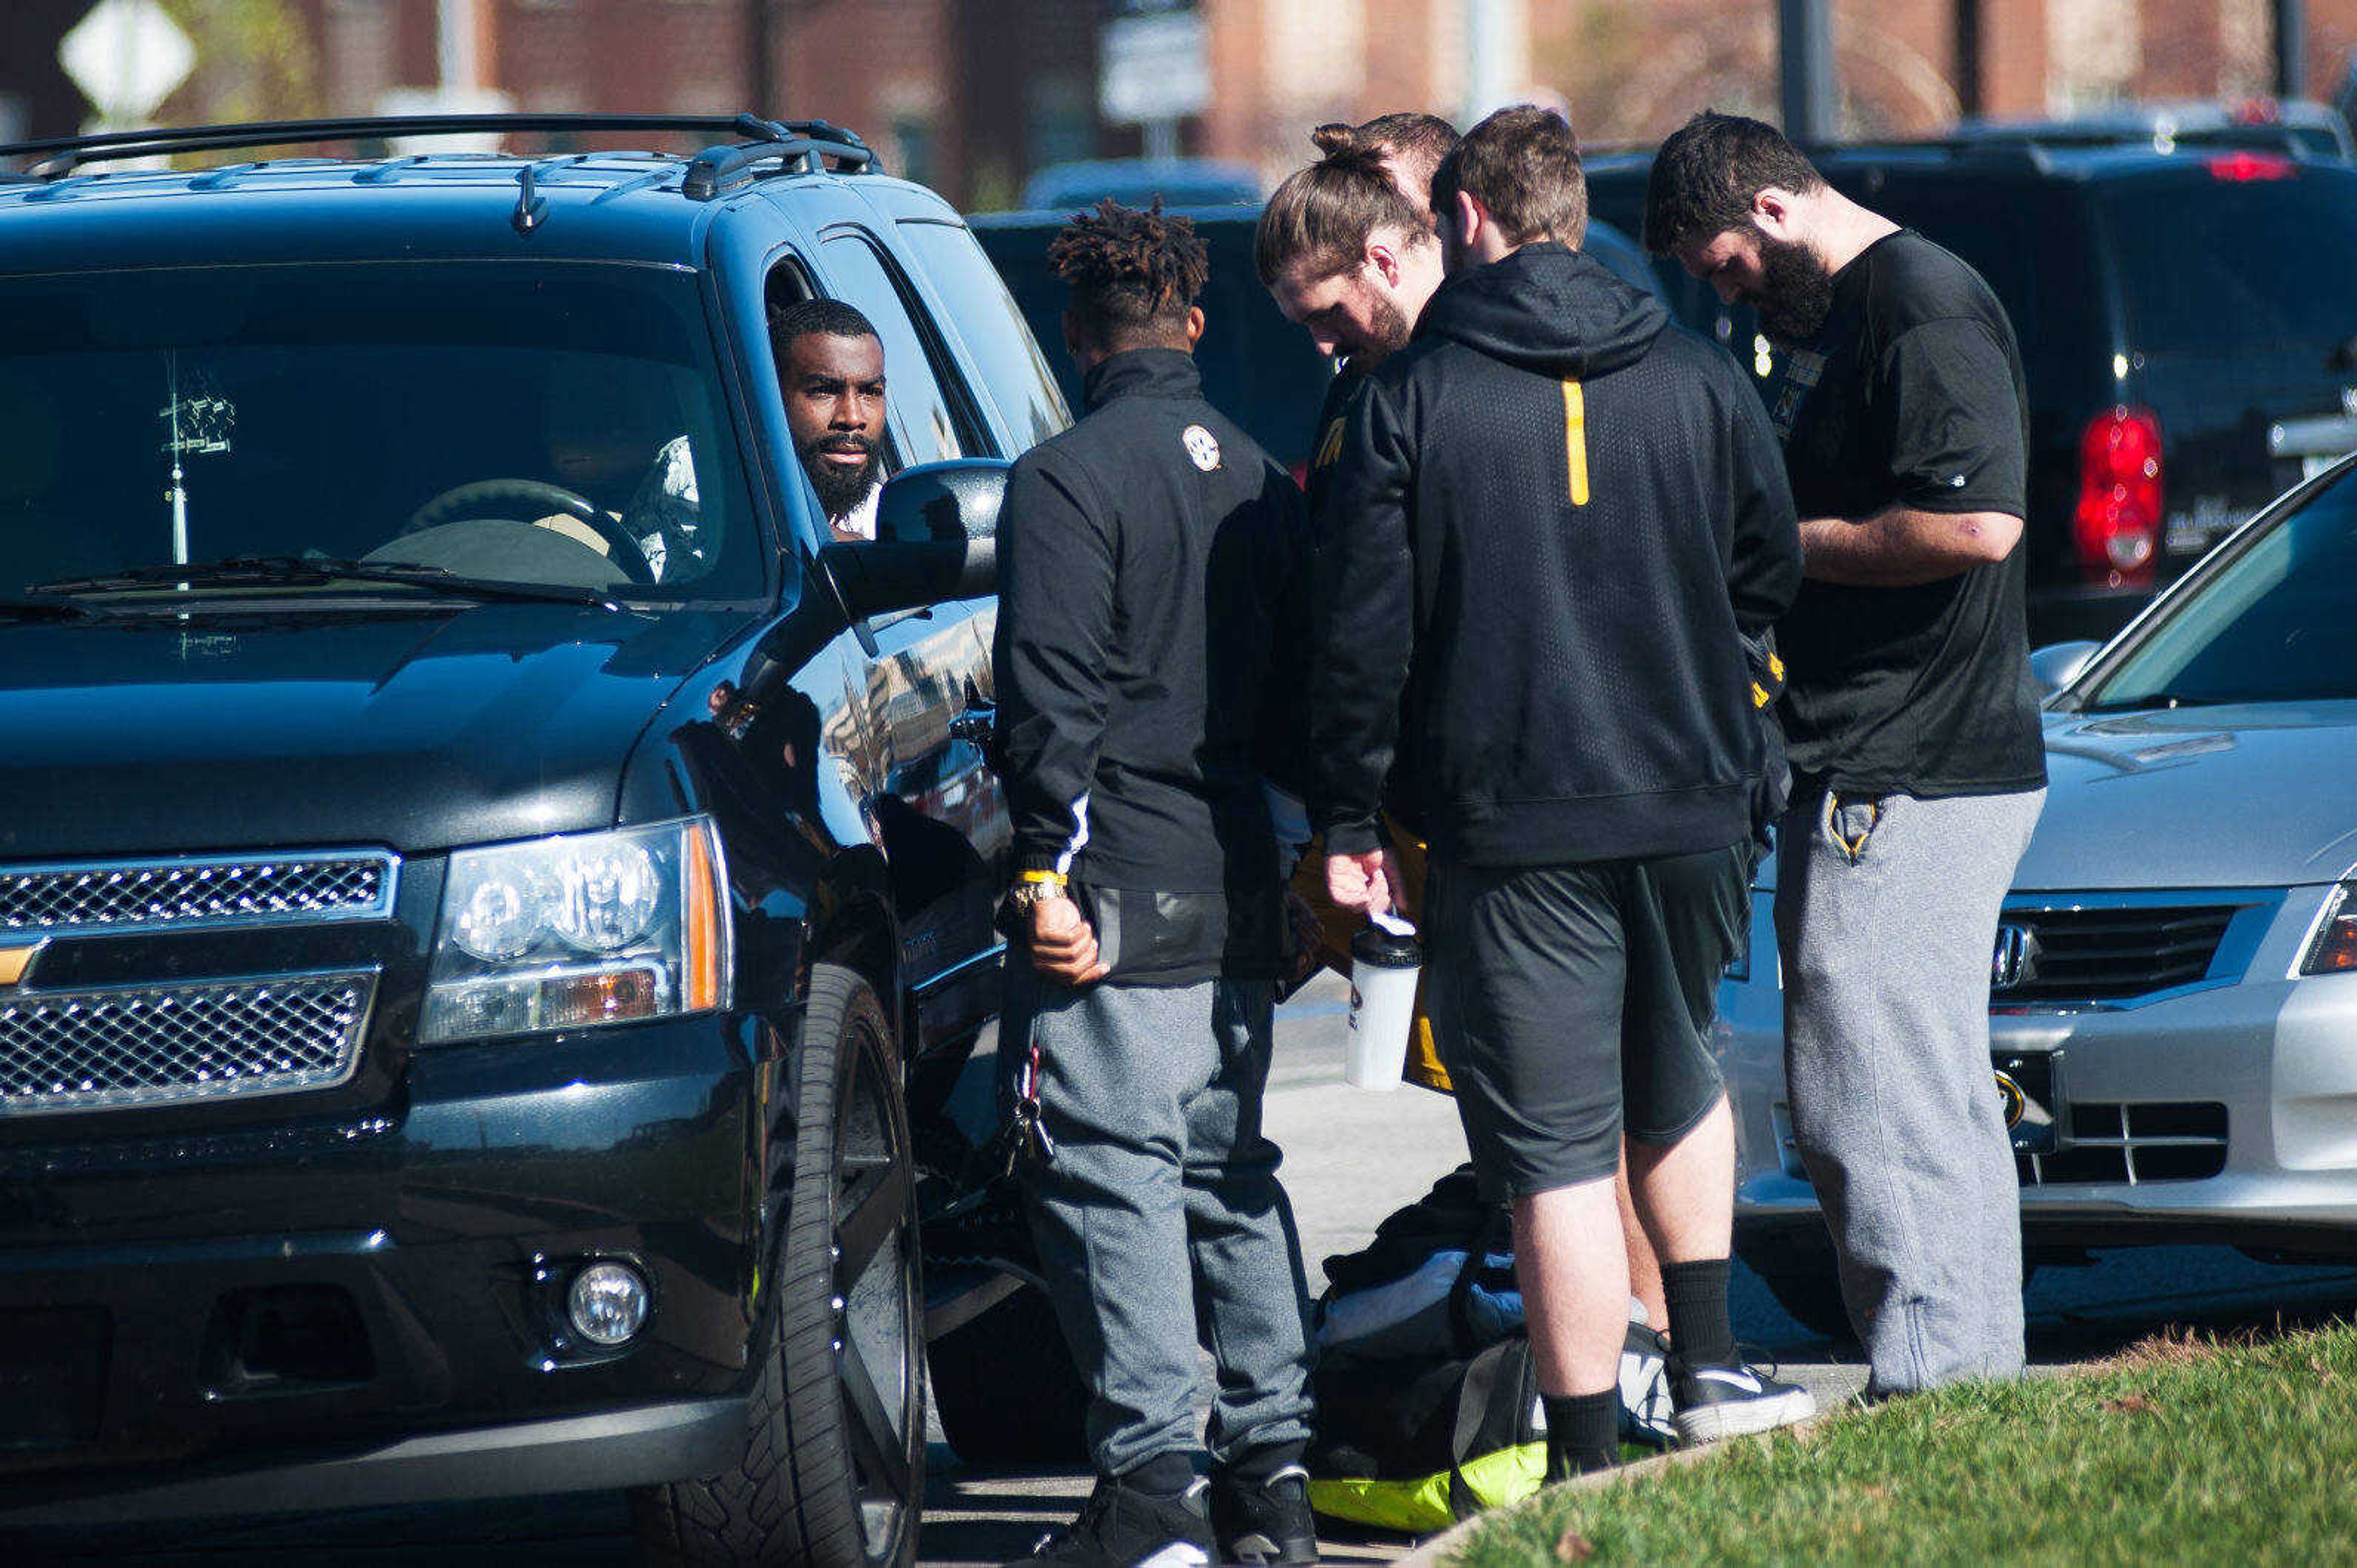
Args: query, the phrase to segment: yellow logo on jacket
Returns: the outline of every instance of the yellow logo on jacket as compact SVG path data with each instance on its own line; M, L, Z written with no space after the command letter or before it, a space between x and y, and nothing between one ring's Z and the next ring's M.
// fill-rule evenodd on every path
M1566 378L1562 381L1565 413L1568 494L1573 506L1585 506L1589 500L1589 476L1585 425L1584 390L1579 381Z
M1344 420L1338 416L1327 427L1317 446L1312 467L1321 468L1330 466L1338 460L1344 435Z

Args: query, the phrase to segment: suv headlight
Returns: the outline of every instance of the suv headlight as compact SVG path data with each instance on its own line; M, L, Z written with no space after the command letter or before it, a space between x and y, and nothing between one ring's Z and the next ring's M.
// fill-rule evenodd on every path
M730 924L719 842L711 820L700 817L651 827L554 837L530 843L458 851L450 857L419 1033L421 1045L574 1028L711 1010L726 1005L730 984Z
M2357 883L2344 883L2328 898L2323 919L2298 972L2303 976L2357 972Z

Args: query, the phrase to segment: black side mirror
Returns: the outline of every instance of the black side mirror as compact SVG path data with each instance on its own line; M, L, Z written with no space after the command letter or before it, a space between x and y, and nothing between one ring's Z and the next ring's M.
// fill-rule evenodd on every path
M1010 465L1000 459L956 459L906 469L887 483L878 500L876 541L830 543L820 552L820 563L831 575L855 620L988 594L997 585L994 532Z
M962 539L985 541L995 536L1011 463L996 458L958 458L915 467L897 474L885 486L878 501L877 528L878 542L914 543Z

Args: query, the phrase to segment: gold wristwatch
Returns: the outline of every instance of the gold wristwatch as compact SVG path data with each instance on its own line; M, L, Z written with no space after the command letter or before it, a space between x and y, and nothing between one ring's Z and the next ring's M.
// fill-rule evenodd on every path
M1051 871L1028 871L1021 874L1007 896L1007 902L1016 913L1028 919L1041 901L1066 897L1067 877L1062 874Z

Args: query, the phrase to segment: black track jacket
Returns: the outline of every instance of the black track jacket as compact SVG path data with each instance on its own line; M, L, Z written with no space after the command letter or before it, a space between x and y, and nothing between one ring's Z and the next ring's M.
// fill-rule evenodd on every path
M1397 753L1436 855L1490 865L1562 864L1703 851L1749 834L1769 752L1741 637L1760 635L1788 607L1801 583L1801 548L1780 450L1758 398L1723 351L1671 325L1662 305L1560 243L1537 243L1453 278L1432 298L1411 345L1378 368L1354 406L1318 549L1322 624L1310 704L1314 820L1332 854L1375 848L1383 779Z
M1263 777L1283 772L1280 707L1297 713L1303 673L1277 669L1279 622L1306 614L1308 541L1300 490L1247 435L1203 401L1195 360L1184 351L1149 348L1100 360L1085 380L1086 417L1021 457L1009 478L999 539L1000 610L995 642L998 761L1012 818L1017 868L1065 870L1073 878L1115 979L1174 984L1214 973L1272 972L1283 949L1281 892Z

